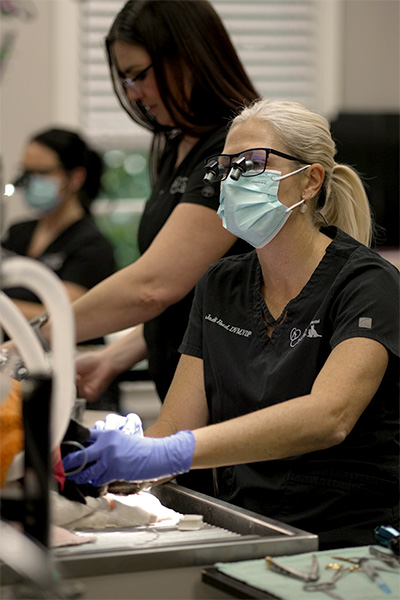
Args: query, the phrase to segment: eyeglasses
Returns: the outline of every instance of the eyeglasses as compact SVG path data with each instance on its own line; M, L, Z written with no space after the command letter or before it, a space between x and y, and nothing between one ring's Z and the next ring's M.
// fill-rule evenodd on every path
M14 187L27 187L32 177L39 176L43 177L50 176L58 171L63 167L57 166L46 169L38 170L33 171L25 170L19 175L13 183Z
M206 174L203 181L210 182L218 182L226 179L230 170L232 169L231 176L233 180L238 180L240 176L247 177L257 176L265 171L269 155L273 154L289 160L295 161L304 164L308 164L307 162L279 151L269 148L255 148L246 150L239 154L232 155L228 154L223 154L206 159L205 170L206 168Z
M133 78L125 78L121 77L121 83L124 88L132 88L136 91L140 91L140 88L138 87L138 83L142 82L145 80L148 70L153 66L151 63L150 65L141 71Z

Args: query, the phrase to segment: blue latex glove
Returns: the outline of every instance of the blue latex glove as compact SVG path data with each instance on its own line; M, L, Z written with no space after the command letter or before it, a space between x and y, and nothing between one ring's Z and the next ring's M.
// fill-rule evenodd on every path
M90 436L87 441L92 443L86 449L71 453L63 459L64 471L73 471L83 464L90 464L84 470L67 478L79 484L90 483L95 486L101 486L115 480L138 481L152 480L184 473L190 470L195 446L195 437L191 431L181 431L171 436L160 438L142 437L134 435L127 435L118 430L98 430L90 429Z

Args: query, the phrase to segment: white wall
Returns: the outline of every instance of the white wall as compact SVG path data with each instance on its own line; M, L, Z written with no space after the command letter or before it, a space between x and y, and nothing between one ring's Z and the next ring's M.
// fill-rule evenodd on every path
M52 103L50 35L51 29L50 2L46 0L41 2L37 14L32 20L24 21L11 17L1 16L0 25L1 40L5 34L10 32L16 36L1 78L0 99L0 149L6 178L10 176L11 171L16 165L26 135L36 129L48 124Z
M400 35L399 31L400 15L400 0L344 0L343 20L344 40L342 74L343 82L342 112L354 112L365 113L369 112L398 113L400 106Z
M0 175L0 185L2 189L5 183L15 177L19 164L22 149L28 136L35 132L53 125L78 127L79 120L76 96L72 91L78 84L78 73L76 69L78 48L77 32L78 28L79 0L32 0L26 5L35 9L33 19L21 19L10 16L0 15L0 41L10 32L16 37L2 72L0 83L0 157L2 168ZM27 212L25 206L17 194L9 201L4 201L2 232L9 222Z
M78 72L74 65L79 64L78 53L78 22L79 0L33 0L37 10L37 17L29 23L2 17L0 21L0 36L11 29L17 33L15 46L2 78L0 90L0 154L3 165L3 182L15 175L21 151L28 135L37 130L53 124L75 127L79 126L78 110L76 94L72 93L78 84ZM384 112L391 113L399 111L399 38L400 0L335 0L343 3L342 17L343 34L340 41L341 71L341 112ZM23 210L15 196L7 206L3 227Z

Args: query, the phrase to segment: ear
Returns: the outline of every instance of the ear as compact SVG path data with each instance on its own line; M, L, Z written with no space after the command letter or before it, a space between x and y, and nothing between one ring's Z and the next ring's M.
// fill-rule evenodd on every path
M77 192L83 185L86 179L87 173L85 167L76 167L70 171L69 178L69 186L72 191Z
M302 196L307 199L310 199L316 196L323 184L325 175L325 171L322 165L318 163L313 163L306 172L308 177L308 181L304 188Z

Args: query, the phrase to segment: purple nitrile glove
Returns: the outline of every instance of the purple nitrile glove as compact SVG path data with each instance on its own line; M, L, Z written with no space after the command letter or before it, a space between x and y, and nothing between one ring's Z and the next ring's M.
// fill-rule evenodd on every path
M134 435L127 435L118 430L98 430L90 429L90 436L87 441L92 444L85 449L69 454L63 459L64 471L75 471L80 465L89 464L86 468L76 474L67 477L78 484L89 483L97 487L115 480L136 481L152 480L184 473L190 470L195 446L195 435L189 430L182 431L167 437L160 438L142 437Z

